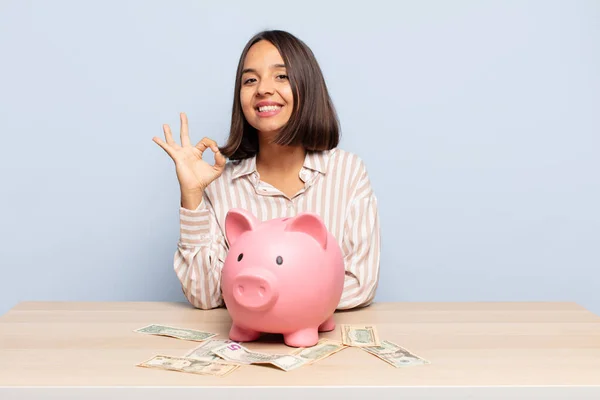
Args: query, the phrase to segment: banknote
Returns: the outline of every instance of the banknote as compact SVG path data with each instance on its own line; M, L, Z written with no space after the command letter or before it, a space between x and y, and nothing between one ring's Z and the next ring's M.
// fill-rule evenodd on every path
M160 369L174 371L204 375L221 376L225 376L237 369L239 365L221 363L217 361L198 360L189 358L163 355L156 355L148 360L136 365L142 367Z
M197 341L204 341L208 339L217 335L218 334L183 328L179 328L163 325L156 324L152 324L145 327L134 330L134 332L145 334L157 335L166 336L172 337L184 340Z
M341 342L325 338L318 341L314 346L303 348L299 348L291 352L291 354L301 358L306 361L306 365L311 364L326 358L335 353L348 347Z
M221 360L223 359L211 351L213 349L222 346L226 344L233 343L233 341L226 339L209 339L187 353L183 356L187 358L192 358L202 360Z
M387 340L383 340L380 346L366 347L362 347L363 350L374 355L397 368L419 365L430 364L430 362L401 347L394 343Z
M305 360L294 355L288 354L273 354L250 351L238 343L233 342L214 348L210 351L227 361L242 364L271 364L286 371L289 371L300 367L306 364Z
M376 327L372 325L355 325L341 324L340 327L342 334L342 343L348 346L360 347L369 346L380 346L381 343L379 337L378 332Z

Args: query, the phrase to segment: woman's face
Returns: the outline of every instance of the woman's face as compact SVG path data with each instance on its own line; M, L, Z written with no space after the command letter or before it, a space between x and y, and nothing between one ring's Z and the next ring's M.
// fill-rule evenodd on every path
M271 136L276 134L287 122L291 116L293 105L293 96L283 60L275 46L266 40L261 40L252 46L249 50L244 61L240 93L240 98L243 112L246 119L260 134Z

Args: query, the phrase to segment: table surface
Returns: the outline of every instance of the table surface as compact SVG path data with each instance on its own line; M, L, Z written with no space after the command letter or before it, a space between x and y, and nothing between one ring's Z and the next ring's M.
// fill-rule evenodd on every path
M217 333L219 339L227 336L231 321L226 309L198 310L185 303L169 302L23 302L0 317L0 386L288 386L501 386L506 385L579 386L600 385L600 317L575 303L559 302L415 303L376 303L366 308L335 313L337 328L320 336L341 340L339 323L376 325L381 338L392 341L429 360L432 364L401 368L395 368L358 348L347 348L315 364L286 372L270 366L257 365L243 366L224 378L142 368L135 365L157 354L181 356L200 343L159 336L138 334L132 330L154 323L201 330ZM289 352L293 349L284 345L280 335L266 335L258 341L244 344L250 349L274 353Z

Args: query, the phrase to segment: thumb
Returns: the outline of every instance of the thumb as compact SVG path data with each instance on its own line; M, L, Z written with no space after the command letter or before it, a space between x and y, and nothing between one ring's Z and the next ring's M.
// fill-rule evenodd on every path
M215 162L214 166L219 169L223 169L225 167L226 161L226 157L220 152L218 148L212 150L215 151L215 157L214 155Z

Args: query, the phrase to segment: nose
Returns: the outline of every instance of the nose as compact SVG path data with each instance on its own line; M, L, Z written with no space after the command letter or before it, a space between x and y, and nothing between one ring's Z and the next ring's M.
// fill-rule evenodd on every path
M261 79L258 85L258 86L257 90L259 95L263 96L267 94L271 94L272 95L274 93L273 84L269 79Z
M278 299L278 291L276 285L276 277L270 271L263 269L255 268L245 270L235 277L233 283L233 296L236 302L248 309L256 311L266 310L272 307Z

